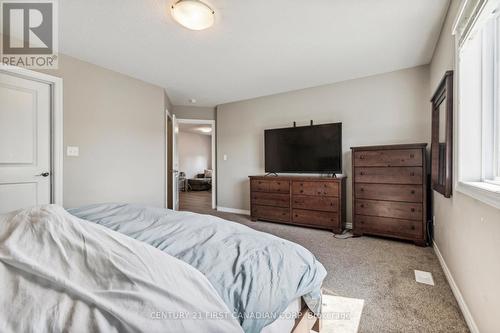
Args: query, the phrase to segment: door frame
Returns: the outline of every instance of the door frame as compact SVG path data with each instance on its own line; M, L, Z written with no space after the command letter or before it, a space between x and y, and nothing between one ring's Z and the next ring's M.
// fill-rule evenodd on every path
M172 170L173 156L173 120L171 115L168 109L165 109L165 124L166 128L165 133L166 133L165 144L165 155L166 159L165 163L165 178L166 182L165 195L165 208L169 209L173 209L173 181L170 174Z
M215 120L193 119L185 119L181 118L176 120L177 124L192 124L207 125L211 126L212 130L211 135L211 147L212 181L212 209L216 209L216 199L217 183L216 174L217 176L216 167L216 124ZM172 155L172 160L174 157Z
M0 62L0 72L21 78L44 83L50 85L50 97L51 103L50 107L51 115L51 126L50 130L51 140L51 203L63 206L63 160L64 156L63 141L63 79L61 78L23 68L2 64Z

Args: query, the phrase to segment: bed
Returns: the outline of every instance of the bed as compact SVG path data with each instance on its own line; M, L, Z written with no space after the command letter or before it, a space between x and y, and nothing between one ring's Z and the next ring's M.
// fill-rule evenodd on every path
M232 332L243 332L241 326L228 312L227 307L205 276L190 265L148 245L98 225L83 221L69 214L62 207L47 205L0 216L0 281L2 289L0 297L0 332L205 332L209 333Z
M106 230L105 234L115 236L115 239L133 241L152 251L152 249L193 269L207 280L218 298L225 306L225 314L229 313L232 321L227 318L221 322L231 326L236 322L240 331L251 333L259 333L298 332L300 327L306 320L298 320L296 316L298 311L304 316L304 310L316 315L320 314L321 300L320 286L327 272L310 252L298 245L268 234L259 232L239 224L227 221L211 216L185 212L175 212L165 209L123 204L105 204L88 206L69 210L64 219L77 221L80 228ZM220 332L239 332L232 328L214 329ZM173 282L164 288L171 288L178 283ZM58 244L59 251L64 251L65 247ZM203 327L203 331L210 332L210 329Z

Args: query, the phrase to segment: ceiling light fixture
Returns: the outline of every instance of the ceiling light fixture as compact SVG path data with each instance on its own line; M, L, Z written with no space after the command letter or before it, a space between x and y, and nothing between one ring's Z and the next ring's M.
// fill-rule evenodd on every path
M215 20L215 13L209 6L202 2L198 0L180 0L171 6L171 12L173 17L178 23L187 28L193 30L202 30L206 29L210 27L214 24Z
M208 127L200 127L202 128L198 128L198 130L204 133L210 133L212 132L212 128Z

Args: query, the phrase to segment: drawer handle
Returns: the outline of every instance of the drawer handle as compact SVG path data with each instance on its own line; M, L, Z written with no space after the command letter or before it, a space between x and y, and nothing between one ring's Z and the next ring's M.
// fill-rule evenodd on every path
M364 224L364 221L362 220L359 222L362 224Z
M411 172L410 175L411 176L415 176L415 172Z
M415 155L414 154L410 154L410 158L414 158Z
M285 213L284 211L282 214L283 216L287 214Z
M332 218L329 220L332 222L335 220Z
M363 208L364 208L364 204L361 204L360 207Z
M300 189L300 193L303 193L305 191L301 190Z
M364 192L364 188L360 188L360 191L363 192Z
M298 217L297 213L296 215L295 213L295 217Z
M364 158L363 154L362 156L361 154L359 157L360 160L363 160Z
M411 230L415 230L415 226L413 224L411 227Z
M330 206L334 206L334 203L332 202L331 201Z
M321 191L318 191L318 194L321 194Z
M324 184L325 189L327 186L327 184Z
M411 208L411 212L415 212L415 208Z
M364 174L364 172L360 172L360 175L363 176Z
M411 190L411 194L415 194L415 190Z

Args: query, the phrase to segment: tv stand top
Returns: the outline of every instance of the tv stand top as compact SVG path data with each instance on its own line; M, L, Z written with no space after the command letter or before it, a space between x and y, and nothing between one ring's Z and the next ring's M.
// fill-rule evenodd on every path
M327 175L316 176L308 175L278 175L274 173L270 173L269 174L263 175L252 175L248 177L251 179L267 179L271 178L274 180L302 180L306 181L321 180L332 180L337 179L342 180L348 178L344 175L336 175L336 177L332 177L331 175L327 176ZM274 174L271 176L270 174Z

